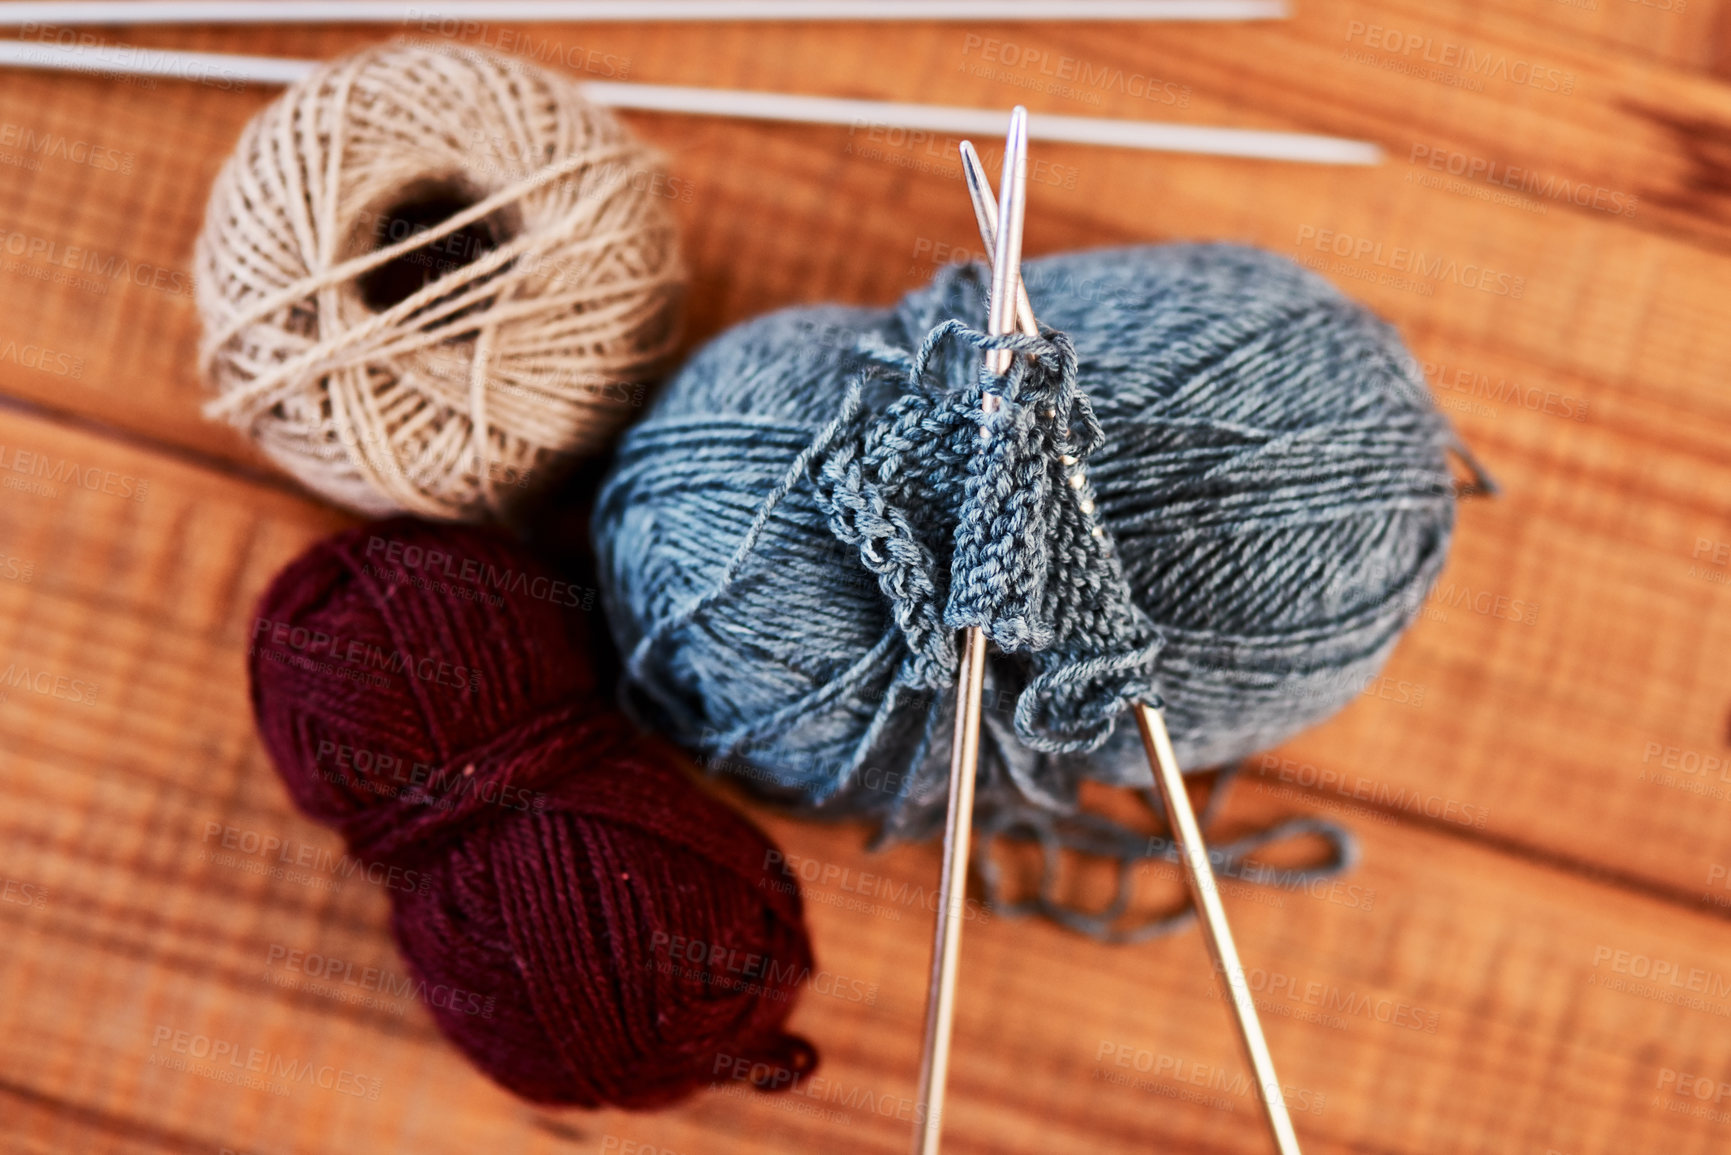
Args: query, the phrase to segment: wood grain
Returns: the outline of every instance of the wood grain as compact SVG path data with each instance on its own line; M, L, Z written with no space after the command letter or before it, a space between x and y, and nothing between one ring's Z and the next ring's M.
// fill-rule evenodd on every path
M1360 831L1366 858L1337 891L1283 895L1230 884L1229 904L1308 1152L1711 1152L1731 1146L1731 963L1731 678L1731 567L1716 550L1731 539L1731 87L1731 4L1314 2L1288 22L1247 26L621 26L489 28L468 37L635 79L1328 132L1377 140L1389 160L1367 171L1038 146L1052 179L1030 187L1029 252L1198 236L1250 241L1308 262L1399 325L1501 496L1464 503L1449 569L1382 680L1334 720L1254 762L1223 818L1227 832L1283 812L1330 811ZM0 673L0 748L0 1149L23 1152L588 1151L904 1151L910 1129L936 850L864 851L865 831L757 816L817 877L806 890L825 983L804 993L794 1022L823 1048L822 1080L781 1098L721 1089L657 1115L539 1111L516 1102L469 1069L412 999L311 986L280 962L292 950L398 974L384 889L344 871L338 839L294 813L250 731L242 661L253 601L282 562L349 518L302 496L230 431L201 419L189 258L210 179L269 90L13 73L0 78ZM1267 1150L1197 936L1108 949L1046 927L987 918L968 924L947 1146L955 1151ZM770 307L823 300L885 303L976 246L950 140L895 143L876 132L639 116L632 123L669 156L693 275L691 342ZM416 28L107 30L126 43L322 57L390 35L439 35ZM171 1068L175 1032L266 1052L309 1080L261 1090ZM1138 903L1152 910L1179 902L1177 880L1149 868ZM1101 79L1053 89L1029 50ZM34 485L35 460L77 465L78 484ZM1153 100L1112 82L1116 70L1158 79ZM1080 863L1066 885L1098 899L1101 873ZM250 834L279 843L278 857L223 847ZM314 868L280 871L282 845Z

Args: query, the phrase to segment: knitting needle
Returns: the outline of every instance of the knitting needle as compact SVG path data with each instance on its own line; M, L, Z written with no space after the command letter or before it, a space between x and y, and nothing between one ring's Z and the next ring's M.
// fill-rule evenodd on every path
M471 0L464 2L381 3L374 0L126 0L122 2L22 2L0 3L0 26L47 24L70 26L107 25L415 23L425 27L464 21L463 31L480 32L481 23L655 21L953 21L1196 20L1225 21L1282 18L1288 14L1283 0L1011 0Z
M843 125L860 135L863 147L875 148L880 137L894 150L898 131L907 147L938 143L920 133L973 134L996 131L1001 113L976 108L836 98L802 94L588 80L581 87L595 104L625 109L784 122ZM1374 143L1325 136L1103 118L1039 114L1028 117L1030 138L1143 150L1321 164L1376 165L1383 153ZM153 76L207 83L231 89L245 83L286 84L302 78L322 63L314 60L166 50L121 44L81 46L0 39L0 66Z
M998 215L991 187L983 165L971 141L962 140L959 147L963 163L964 176L973 205L987 260L995 262L994 254ZM1039 336L1038 326L1025 285L1018 274L1014 287L1016 325L1025 335Z
M925 1107L924 1116L916 1115L915 1155L936 1155L940 1148L943 1106L950 1050L958 954L969 863L975 779L977 771L986 640L981 629L975 627L965 630L958 681L939 905L935 930L918 1100ZM989 305L988 332L998 336L1015 331L1014 287L1019 283L1026 187L1027 113L1020 105L1012 113L1001 175L1003 197L997 216L1002 223L994 244L993 287ZM1012 354L1007 350L987 350L984 363L989 372L1001 378L1012 366ZM998 408L998 398L989 392L982 398L982 408L988 415Z
M1146 754L1164 800L1192 899L1199 912L1211 958L1227 989L1241 1042L1261 1090L1265 1114L1280 1155L1299 1155L1298 1143L1219 893L1200 826L1193 810L1161 713L1143 702L1136 705L1135 715ZM960 144L964 171L986 255L999 268L994 256L994 237L998 230L998 213L992 202L991 187L983 166L970 141ZM1028 336L1039 336L1039 328L1023 283L1016 281L1016 316L1019 329ZM994 277L994 301L999 290Z

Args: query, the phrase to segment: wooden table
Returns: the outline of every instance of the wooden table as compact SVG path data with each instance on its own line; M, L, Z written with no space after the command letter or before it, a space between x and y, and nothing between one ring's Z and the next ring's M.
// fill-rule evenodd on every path
M1382 680L1338 717L1253 764L1222 820L1227 832L1285 813L1332 812L1359 831L1365 858L1340 889L1282 895L1228 883L1227 900L1307 1152L1685 1153L1731 1150L1731 547L1731 4L1685 0L1300 0L1296 19L1260 25L488 27L466 38L633 79L1323 132L1379 141L1389 158L1376 169L1324 168L1036 145L1049 175L1030 184L1029 253L1168 238L1236 238L1305 260L1398 324L1504 496L1464 504L1451 562ZM10 1152L326 1153L904 1151L915 1084L931 913L917 902L858 904L858 870L929 886L939 861L933 846L868 854L865 832L758 815L788 851L834 868L806 887L819 962L843 983L804 993L793 1022L823 1049L822 1081L791 1097L717 1090L661 1114L554 1112L525 1107L472 1071L409 998L353 1003L284 984L284 950L400 973L380 887L318 875L270 877L263 854L223 853L230 831L338 853L338 839L295 813L250 729L241 656L254 600L280 564L350 518L308 497L201 413L189 258L210 179L269 91L12 72L0 85L0 780L0 1146ZM991 919L966 928L947 1149L956 1152L1269 1151L1197 934L1107 948L1045 926ZM676 201L694 271L692 341L774 306L828 300L886 303L977 243L950 140L911 143L860 130L632 116L694 195ZM348 1074L346 1086L254 1090L162 1065L177 1031ZM127 43L321 57L419 27L103 31ZM35 454L76 465L80 481L40 488L27 476ZM1150 867L1138 902L1152 910L1180 901L1178 880ZM100 254L92 273L56 275L68 246Z

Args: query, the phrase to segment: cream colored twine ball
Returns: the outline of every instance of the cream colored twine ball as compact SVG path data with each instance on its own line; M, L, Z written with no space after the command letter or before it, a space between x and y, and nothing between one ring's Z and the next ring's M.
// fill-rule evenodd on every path
M588 103L573 80L509 57L456 46L392 44L334 62L297 84L253 120L214 185L196 255L198 303L204 322L201 368L217 393L206 412L239 426L277 463L329 500L371 516L401 510L435 518L477 520L498 516L557 471L560 460L603 446L626 420L674 348L685 275L657 159L607 112Z

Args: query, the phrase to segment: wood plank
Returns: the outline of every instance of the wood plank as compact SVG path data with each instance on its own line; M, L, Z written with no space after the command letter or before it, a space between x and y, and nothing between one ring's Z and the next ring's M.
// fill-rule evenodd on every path
M1445 407L1505 488L1499 500L1464 504L1450 567L1384 676L1338 718L1253 764L1226 813L1229 832L1293 811L1332 812L1362 835L1366 860L1335 892L1286 896L1228 883L1230 908L1309 1152L1711 1152L1725 1147L1731 968L1726 968L1731 721L1725 675L1731 578L1731 327L1724 322L1731 198L1722 155L1731 137L1731 5L1523 0L1508 4L1316 1L1285 23L1247 27L492 26L464 37L627 78L1226 124L1368 136L1391 153L1382 169L1350 171L1040 146L1052 177L1031 187L1029 252L1186 237L1238 238L1303 259L1401 326ZM48 690L0 685L0 1136L20 1152L585 1151L905 1151L922 1009L934 848L866 854L859 828L803 825L753 810L801 865L825 989L805 991L794 1022L824 1049L823 1079L780 1099L722 1089L659 1115L539 1111L518 1103L467 1067L412 999L306 987L271 951L302 950L400 974L381 889L327 868L291 878L210 849L229 829L276 837L340 863L337 837L296 816L250 731L241 661L253 601L280 564L348 517L300 496L229 431L202 421L187 273L206 188L244 121L275 92L5 73L0 89L0 666ZM1266 1150L1197 936L1109 949L1037 924L970 921L947 1146L956 1151ZM824 299L885 303L975 244L950 140L907 143L870 132L641 116L631 122L669 154L694 277L692 341L769 308ZM344 1089L239 1087L159 1064L178 1031L264 1050L298 1069L345 1071ZM412 28L112 30L126 43L321 57ZM1141 907L1178 902L1171 872L1145 867ZM1095 863L1065 875L1076 897L1102 902L1104 875ZM84 277L44 281L75 246ZM1467 266L1506 275L1481 292ZM1150 100L1119 81L1156 77Z
M83 488L0 500L5 537L36 563L29 581L0 582L0 658L96 686L93 703L14 689L0 707L7 893L0 989L36 995L0 1000L0 1096L22 1151L331 1150L367 1141L421 1151L601 1149L608 1137L678 1151L895 1151L905 1145L915 1079L935 847L866 854L863 832L760 815L803 875L825 992L805 991L794 1022L825 1049L821 1079L790 1098L714 1091L663 1115L540 1112L524 1107L473 1074L408 998L307 984L279 960L291 949L402 974L386 930L387 892L330 864L340 841L294 814L251 733L241 669L252 603L278 563L340 520L320 506L53 424L0 414L5 443L151 483L142 502ZM1336 889L1284 896L1231 885L1232 912L1309 1151L1442 1151L1518 1145L1529 1150L1706 1152L1719 1146L1723 1122L1666 1110L1696 1105L1661 1077L1720 1074L1731 1057L1731 973L1722 966L1731 933L1724 916L1512 856L1444 823L1354 814L1366 861ZM1099 946L1044 925L985 918L968 924L949 1147L965 1151L1133 1150L1262 1151L1264 1143L1196 935L1126 949ZM297 1070L346 1072L342 1090L291 1080L284 1095L160 1065L178 1037L264 1050ZM325 852L327 865L270 878L247 833ZM1655 1000L1603 985L1650 972L1658 959L1699 1007ZM1312 801L1255 789L1239 793L1227 817L1234 829ZM1179 895L1171 870L1148 869L1141 905L1163 908ZM1098 866L1072 880L1077 897L1098 897Z
M1390 675L1435 688L1426 709L1355 711L1289 752L1307 763L1370 764L1391 788L1437 788L1486 808L1497 836L1688 892L1727 850L1716 810L1679 787L1648 788L1642 757L1701 765L1726 755L1727 695L1714 663L1727 641L1727 566L1713 563L1715 544L1731 540L1731 474L1722 448L1731 434L1731 329L1721 318L1728 221L1724 192L1702 174L1699 141L1663 123L1731 123L1723 87L1582 33L1532 39L1533 13L1396 6L1380 18L1500 61L1477 93L1383 67L1406 58L1346 34L1372 18L1353 5L1319 4L1278 28L1167 28L1132 42L1110 27L1053 29L1050 52L1100 68L1153 70L1190 90L1186 107L1151 106L1100 82L1079 97L1020 89L999 63L974 76L985 49L954 26L877 30L842 52L817 27L522 29L527 52L607 48L597 65L641 77L986 104L1020 96L1038 107L1364 134L1384 142L1392 161L1376 172L1344 171L1049 147L1058 184L1033 184L1029 242L1033 252L1188 235L1240 237L1307 260L1402 326L1462 430L1507 487L1500 501L1467 507L1433 618L1417 630ZM9 76L3 116L57 140L86 141L131 157L128 173L45 155L37 171L0 167L16 210L8 227L46 246L77 246L126 261L133 272L91 286L45 285L15 270L0 279L8 336L75 359L77 379L0 358L0 389L226 461L252 457L230 432L199 419L191 299L133 283L139 269L184 273L205 186L243 120L270 94L167 85L146 93L96 79ZM771 307L819 298L882 302L927 277L972 235L944 142L898 147L863 133L640 118L694 192L680 201L695 277L694 338ZM1483 179L1427 188L1463 156L1581 185L1632 216L1524 193L1526 208L1480 199L1496 191ZM363 31L192 32L206 46L328 56ZM1508 83L1508 60L1564 70L1579 81L1569 95ZM1443 604L1488 594L1538 610L1531 626ZM1481 266L1523 282L1519 300L1463 284ZM1390 271L1398 248L1425 254L1438 276ZM924 81L917 93L882 68L890 54Z
M1023 97L1036 109L1368 135L1391 149L1391 164L1373 173L1049 147L1055 181L1036 185L1029 241L1033 252L1127 239L1228 235L1292 249L1293 221L1485 263L1536 280L1523 313L1539 322L1525 351L1545 364L1569 351L1551 348L1576 278L1560 268L1545 286L1542 266L1589 221L1600 244L1624 229L1684 231L1723 247L1727 221L1700 164L1730 105L1718 86L1662 66L1628 62L1605 44L1557 30L1535 61L1530 18L1393 6L1386 23L1490 62L1479 93L1388 70L1408 56L1368 44L1363 9L1338 3L1308 6L1301 19L1275 26L1168 27L1133 41L1111 27L1080 25L1049 30L1051 69L1095 78L1073 94L1025 88L1045 63L1023 65L1028 30L1004 29L989 49L982 34L940 25L877 30L854 51L835 51L817 26L586 29L587 41L555 27L489 28L458 43L512 43L551 59L602 57L592 68L637 78L992 105ZM21 329L53 352L83 361L80 380L0 361L6 388L212 452L242 454L233 437L197 419L196 322L186 289L205 190L245 120L274 93L161 83L155 88L64 75L12 74L3 97L20 164L0 166L16 253L0 295ZM635 117L700 195L677 200L704 289L695 318L698 336L771 306L823 295L878 301L927 278L931 241L968 245L967 208L948 179L960 172L944 140L899 147L850 130L771 128L676 118ZM1564 181L1606 191L1605 204L1637 203L1628 218L1539 198L1544 218L1405 182L1432 171L1409 162L1415 145L1527 170L1554 191ZM126 41L322 56L371 39L364 31L135 30ZM1480 325L1496 298L1469 291L1420 302L1346 282L1401 320ZM75 247L95 270L77 284L44 284L37 279ZM1512 67L1535 64L1574 86L1566 96L1506 80ZM1262 188L1275 176L1295 214L1270 214ZM1645 310L1619 286L1617 335ZM1137 99L1124 77L1154 74L1161 100ZM1674 280L1679 296L1697 299L1710 271ZM885 73L891 52L919 82ZM1598 368L1601 350L1586 347L1575 364ZM1720 364L1688 359L1704 382ZM884 205L896 211L859 214L856 204ZM771 212L764 203L766 180L778 190ZM910 220L929 244L915 253Z

